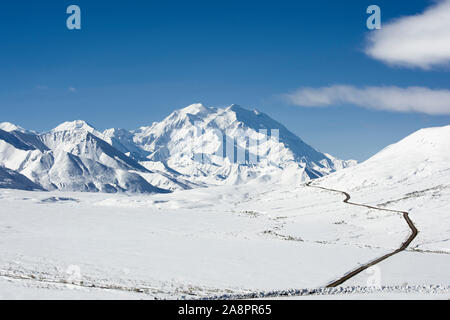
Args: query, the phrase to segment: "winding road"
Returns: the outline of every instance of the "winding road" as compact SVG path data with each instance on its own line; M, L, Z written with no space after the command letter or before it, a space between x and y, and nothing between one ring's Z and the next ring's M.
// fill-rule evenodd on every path
M390 209L386 209L358 203L350 202L351 196L346 192L334 189L327 188L319 186L311 185L312 182L307 182L306 186L325 190L340 193L347 197L342 201L345 203L351 205L369 208L370 209L401 213L404 219L408 225L411 230L411 234L401 246L397 249L374 260L368 263L363 265L356 269L346 274L340 278L330 283L326 286L327 288L339 286L349 279L355 276L361 272L378 263L400 252L405 250L418 234L418 231L411 219L409 217L408 212L404 211L394 210Z

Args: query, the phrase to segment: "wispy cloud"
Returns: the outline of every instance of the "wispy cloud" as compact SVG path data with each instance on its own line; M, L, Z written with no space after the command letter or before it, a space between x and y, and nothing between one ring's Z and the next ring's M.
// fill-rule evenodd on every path
M68 88L69 91L75 93L73 92L77 92L77 89L76 88L71 86L71 87Z
M365 50L366 54L373 58L380 60L388 64L393 65L409 67L418 67L424 69L430 69L437 66L450 66L450 0L441 0L420 14L402 17L391 22L383 25L381 30L371 31L368 38L368 44Z
M314 88L308 87L303 87L292 93L283 95L291 104L306 107L321 107L351 105L370 109L385 110L397 112L418 112L433 115L450 115L450 90L443 89L435 90L423 87L409 87L403 88L394 86L368 87L361 88L345 85L334 85L334 86Z

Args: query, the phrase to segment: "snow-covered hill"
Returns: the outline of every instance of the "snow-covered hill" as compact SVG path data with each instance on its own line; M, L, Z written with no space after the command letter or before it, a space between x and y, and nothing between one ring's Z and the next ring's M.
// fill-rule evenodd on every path
M450 182L450 126L427 128L417 131L398 142L387 147L366 161L351 168L337 172L327 177L323 181L331 185L344 188L348 190L357 190L369 187L378 187L387 188L391 186L400 186L404 192L409 187L419 183L423 186L439 184L441 180L444 182Z
M352 195L352 201L369 204L385 208L408 211L410 217L419 231L418 235L409 246L415 250L433 252L438 253L449 252L450 199L450 126L427 128L417 131L398 142L387 147L366 161L354 167L342 170L320 179L316 183L322 186L347 191Z

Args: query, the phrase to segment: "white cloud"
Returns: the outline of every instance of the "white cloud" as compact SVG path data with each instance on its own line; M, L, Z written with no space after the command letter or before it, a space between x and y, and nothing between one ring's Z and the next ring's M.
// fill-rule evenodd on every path
M450 115L450 90L443 89L435 90L423 87L409 87L403 88L394 86L366 87L361 88L345 85L335 85L333 86L316 88L304 87L290 94L284 95L288 100L292 104L305 107L321 107L347 105L352 105L370 109L385 110L397 112L417 112L435 115Z
M77 89L74 87L70 87L68 88L70 92L77 92Z
M382 61L388 64L409 67L418 67L424 69L430 69L437 66L450 66L450 0L441 0L422 13L417 15L402 17L386 24L382 24L382 29L369 32L368 44L364 52L371 57ZM409 5L405 1L405 6Z

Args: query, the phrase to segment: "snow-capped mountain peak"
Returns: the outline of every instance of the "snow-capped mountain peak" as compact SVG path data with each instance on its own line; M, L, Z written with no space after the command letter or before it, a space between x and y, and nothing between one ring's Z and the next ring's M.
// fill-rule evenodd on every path
M45 133L40 136L46 146L53 150L62 150L68 153L97 161L112 168L127 170L133 170L147 172L148 170L143 167L134 160L115 148L109 143L103 140L104 135L86 122L78 119L77 121L65 122L49 132Z
M16 125L9 122L1 122L0 125L0 129L7 132L15 131L26 132L26 130L21 127Z
M195 103L179 110L180 113L187 114L191 114L208 113L212 111L211 108L207 107L200 103Z
M318 151L308 145L282 125L264 113L253 110L248 110L236 104L223 108L208 107L201 104L194 104L187 107L173 112L162 121L134 131L124 139L122 134L122 145L133 145L139 147L145 154L147 161L163 163L165 167L169 168L185 176L194 181L209 184L238 183L251 180L264 175L276 175L288 167L297 167L300 179L311 177L318 177L354 163L336 159ZM131 154L137 152L130 149Z
M51 132L72 131L83 131L91 133L99 136L103 135L95 129L92 125L83 120L75 120L73 121L67 121L62 123L53 129L52 128Z

